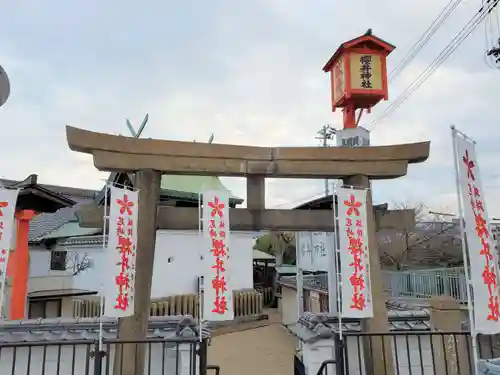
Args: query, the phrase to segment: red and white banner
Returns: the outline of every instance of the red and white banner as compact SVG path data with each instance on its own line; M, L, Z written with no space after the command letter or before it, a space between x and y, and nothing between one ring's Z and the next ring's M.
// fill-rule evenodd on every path
M341 270L341 276L342 284L341 288L342 304L342 316L352 318L366 318L373 317L373 312L370 279L370 272L368 238L367 223L368 219L366 206L368 190L364 189L337 188L338 206L339 234L339 250Z
M496 253L492 235L489 230L489 222L479 168L476 157L475 144L453 131L453 136L456 148L456 155L458 167L458 178L461 198L463 205L463 212L470 270L470 277L473 290L474 321L476 332L486 334L493 334L500 333L500 319L498 277L499 273Z
M108 242L106 251L109 276L104 284L105 292L105 305L104 316L111 317L122 317L134 315L134 292L136 265L137 230L138 210L138 191L132 191L110 186L110 201Z
M222 321L234 319L233 299L233 291L231 285L231 257L230 252L229 197L228 193L223 191L208 190L203 192L203 267L204 285L203 308L203 320L210 321Z
M13 244L14 239L13 237L15 225L15 216L14 218L16 204L19 190L13 190L2 188L0 188L0 283L3 287L6 278L7 268L9 257L9 250L14 247ZM0 307L0 313L1 311L1 305Z

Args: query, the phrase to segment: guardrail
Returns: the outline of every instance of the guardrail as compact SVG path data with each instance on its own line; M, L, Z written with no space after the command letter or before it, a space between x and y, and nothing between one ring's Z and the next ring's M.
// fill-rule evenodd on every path
M382 271L384 288L392 298L429 298L435 296L448 296L452 297L461 303L467 303L467 296L466 292L467 284L463 267L458 267L454 268L449 268L422 270L400 271Z

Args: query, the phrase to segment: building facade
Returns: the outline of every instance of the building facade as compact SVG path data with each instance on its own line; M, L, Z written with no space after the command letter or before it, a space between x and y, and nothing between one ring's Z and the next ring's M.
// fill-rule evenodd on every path
M77 203L70 207L63 208L54 213L45 213L38 215L31 221L28 241L30 257L26 319L74 317L74 299L95 299L101 291L102 279L106 272L103 268L104 253L102 228L80 228L75 213L81 205L92 203L103 204L107 195L107 186L99 191L48 185L39 185L55 194ZM197 281L200 274L200 237L198 231L158 231L152 290L152 298L160 298L197 292ZM200 192L207 188L227 190L217 177L205 176L172 176L164 175L161 184L161 205L180 206L197 206ZM238 290L253 289L252 254L254 233L233 233L231 237L233 254L237 269L234 288ZM109 184L132 186L133 175L115 173L110 175ZM7 277L4 302L2 313L4 318L8 318L11 286L11 278ZM244 200L230 195L230 206L234 207ZM11 180L1 180L0 185L9 186L17 182Z

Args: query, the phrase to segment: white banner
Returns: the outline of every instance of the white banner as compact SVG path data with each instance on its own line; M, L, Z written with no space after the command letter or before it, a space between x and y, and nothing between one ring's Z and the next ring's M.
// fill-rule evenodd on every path
M489 231L489 222L479 168L476 156L475 145L454 131L453 136L456 148L456 155L458 167L458 178L463 206L463 213L465 224L465 232L469 255L470 276L473 290L474 321L476 332L486 334L493 334L500 333L500 322L498 278L498 267L492 235Z
M109 276L104 284L105 292L105 305L104 316L111 317L122 317L134 315L134 295L137 236L138 204L138 191L132 191L110 186L110 201L108 242L106 252L109 271Z
M227 192L223 191L208 190L203 192L203 269L204 285L203 308L203 320L210 321L234 320L233 295L231 280L230 232L229 203L229 196Z
M373 311L370 280L370 270L367 223L368 219L366 206L368 190L337 188L338 204L339 234L339 250L341 270L341 276L342 316L352 318L366 318L373 317Z
M15 225L15 216L14 218L16 204L19 190L13 190L2 188L0 188L0 283L3 287L6 278L9 256L9 252L13 243L13 236ZM1 305L0 307L0 313L1 311Z
M334 253L333 237L333 233L329 232L299 232L297 235L297 245L300 268L307 271L322 271L329 272L329 263L330 255Z

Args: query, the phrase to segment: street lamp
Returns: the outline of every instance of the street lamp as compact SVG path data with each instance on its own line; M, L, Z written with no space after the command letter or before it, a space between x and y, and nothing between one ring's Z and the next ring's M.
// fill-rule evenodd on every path
M9 96L10 92L10 85L8 77L5 71L0 64L0 106L2 106L6 101Z

